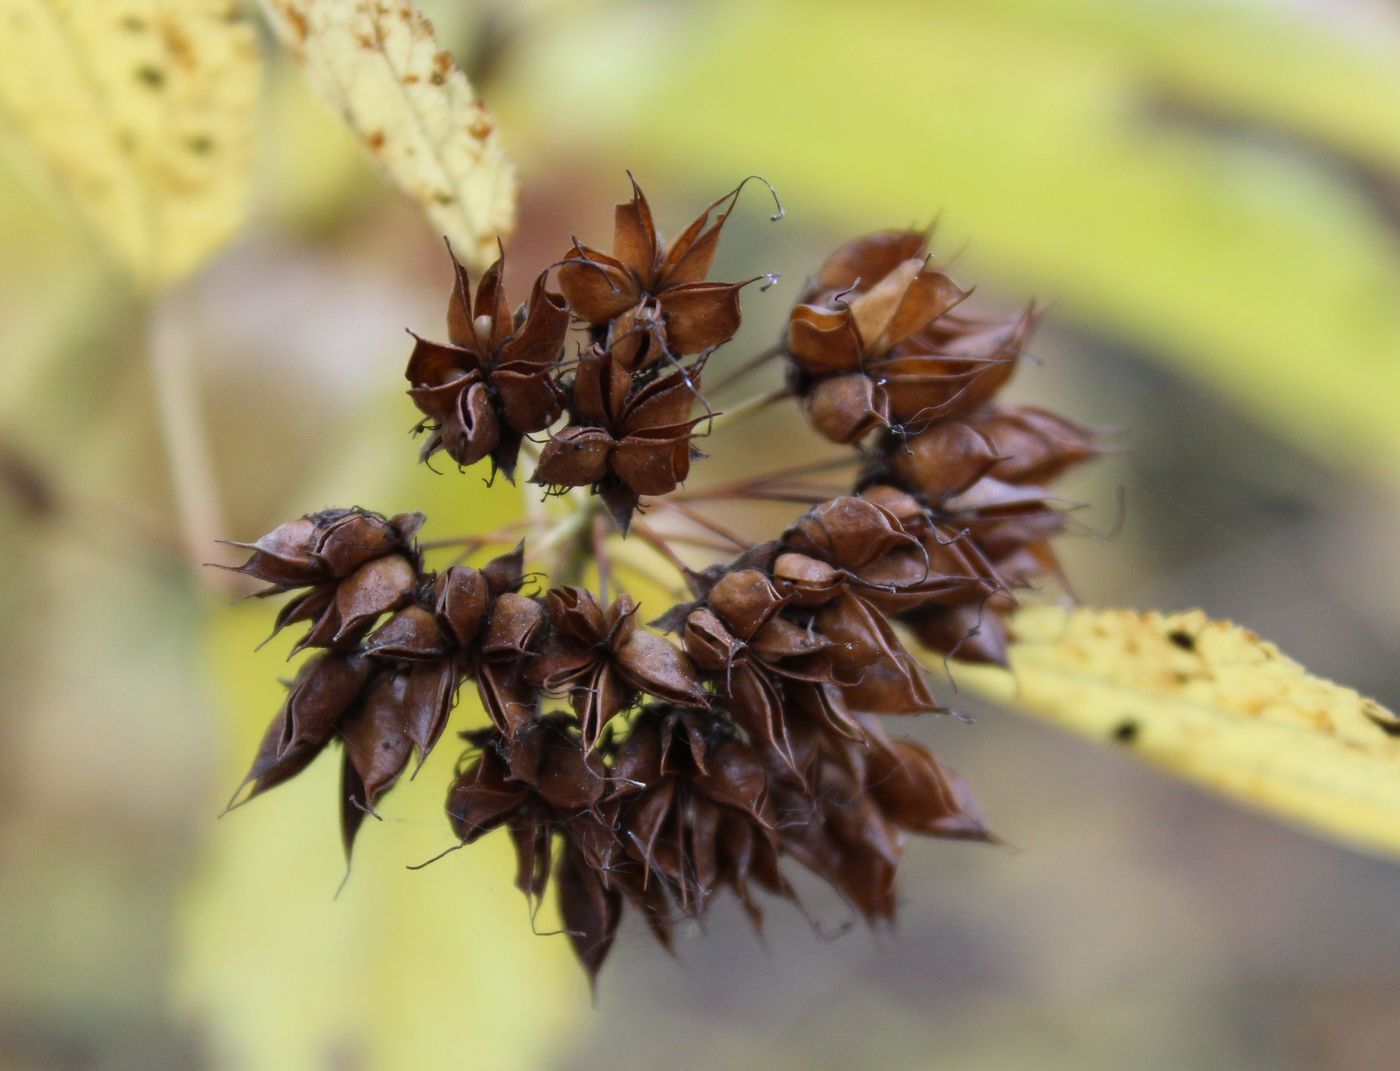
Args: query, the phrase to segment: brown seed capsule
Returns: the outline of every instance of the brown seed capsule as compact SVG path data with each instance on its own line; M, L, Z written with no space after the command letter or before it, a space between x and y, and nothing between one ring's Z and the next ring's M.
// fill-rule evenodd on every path
M1006 626L996 606L971 604L955 606L930 605L912 611L901 618L923 648L964 661L1007 666L1008 640Z
M341 790L341 821L344 850L348 861L359 829L367 815L375 814L376 801L397 782L412 756L412 741L404 730L409 677L403 671L381 671L366 691L362 706L341 724L340 732L344 748Z
M618 396L610 384L621 380L607 356L595 354L581 359L573 389L575 419L597 422L571 425L552 437L543 450L532 481L552 488L592 486L604 497L620 528L625 532L641 495L663 495L675 489L688 475L692 453L691 436L696 425L705 418L690 415L699 397L701 364L655 378L637 390Z
M272 585L272 590L263 594L272 594L333 579L343 579L368 562L396 551L407 551L424 518L420 513L403 514L390 518L356 508L330 510L306 516L277 528L254 543L229 541L229 545L246 548L254 553L238 571Z
M605 725L641 692L684 706L705 707L709 702L690 659L667 640L636 626L636 603L624 594L605 611L591 592L574 586L553 590L548 595L549 615L553 631L530 668L531 679L547 691L568 695L579 720L585 752L593 750Z
M977 423L978 430L990 440L1001 460L989 471L993 477L1012 484L1045 483L1056 479L1073 466L1092 459L1100 452L1095 435L1080 425L1042 409L1020 405L984 415Z
M358 654L346 655L327 652L309 660L301 669L280 711L270 724L248 773L230 801L230 808L245 787L252 786L244 802L290 779L307 767L332 738L337 725L353 709L375 668L370 659Z
M940 764L932 754L913 741L899 740L887 748L871 748L868 757L868 782L872 795L888 820L905 829L925 835L984 841L990 837L979 809L963 779Z
M502 287L503 256L484 273L472 304L467 270L454 259L455 283L448 312L448 345L417 338L405 375L411 385L409 394L426 419L420 429L430 431L421 453L424 461L441 449L464 468L490 456L493 466L512 480L523 435L548 428L561 413L561 398L553 379L569 324L569 313L561 297L546 290L544 273L537 278L529 300L512 315Z
M613 255L575 243L559 268L559 284L574 314L597 329L613 328L607 341L628 371L639 371L655 364L667 355L676 358L713 349L732 338L740 323L739 291L752 280L731 284L706 282L722 230L743 186L712 203L666 247L661 244L646 197L634 179L632 200L616 206Z
M756 922L760 915L748 889L750 879L783 896L791 892L777 870L775 816L768 803L768 779L758 755L706 715L653 706L638 716L632 733L619 750L613 773L613 798L620 800L619 820L625 851L643 867L640 883L623 885L625 895L650 915L671 901L686 915L700 915L717 889L726 884L734 889ZM658 898L638 895L659 884L666 894ZM659 935L664 942L670 931L662 926Z
M831 256L789 319L787 343L796 391L804 397L813 427L826 438L843 443L857 443L878 427L936 419L955 398L957 387L948 381L971 371L938 361L936 353L920 348L914 339L967 296L947 275L927 266L926 236L913 232L884 232L851 242ZM912 391L925 395L924 383L949 389L939 405L910 407L906 402Z

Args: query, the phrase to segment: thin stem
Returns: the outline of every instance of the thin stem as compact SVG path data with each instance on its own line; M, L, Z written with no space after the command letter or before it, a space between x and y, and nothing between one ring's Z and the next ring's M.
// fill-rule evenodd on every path
M419 549L424 551L463 546L470 547L474 550L490 544L510 542L519 532L532 526L532 521L522 520L505 525L491 532L481 534L418 542Z
M533 493L532 485L522 479L520 484L523 494L528 524L534 531L546 527L548 513L545 504L538 495ZM542 447L527 437L521 443L521 454L529 460L532 473L537 469Z
M690 573L690 568L679 556L669 544L646 524L634 519L630 531L635 534L644 542L660 553L671 565L684 575Z
M715 395L755 371L783 352L785 348L782 343L778 343L760 352L731 371L717 381L710 384L708 390Z
M778 485L791 478L833 471L860 463L863 459L857 453L838 458L800 465L765 473L709 488L676 491L670 496L667 501L686 500L692 501L716 498L744 497L756 488Z
M664 534L664 538L671 542L703 549L719 551L732 554L736 548L729 542L710 538L703 535L668 532Z
M706 517L698 511L690 508L682 503L665 498L658 498L651 501L677 513L694 523L727 541L737 549L746 550L752 545L751 541L744 540L741 536L717 522Z
M549 551L579 537L581 532L586 532L594 514L596 507L576 509L561 518L550 527L531 545L527 544L526 561L534 560Z
M602 514L595 512L592 528L592 535L594 554L597 566L599 583L599 594L603 608L607 608L609 601L609 587L611 579L610 559L607 549L607 531Z
M765 409L773 404L790 396L790 392L784 387L768 394L752 397L730 408L715 414L706 421L706 435L712 434L717 428L730 427Z
M220 502L211 451L207 440L194 359L169 298L150 309L149 359L164 448L181 525L186 558L195 573L211 585L230 587L229 574L200 568L209 549L227 530Z

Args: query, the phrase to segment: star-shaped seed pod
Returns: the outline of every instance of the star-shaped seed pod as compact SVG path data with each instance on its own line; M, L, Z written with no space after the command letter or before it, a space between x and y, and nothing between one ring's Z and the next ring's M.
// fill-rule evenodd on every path
M296 776L318 756L332 738L338 725L355 707L376 668L372 660L363 655L326 652L312 658L305 663L290 686L282 707L269 725L248 773L231 798L229 810ZM249 785L250 789L242 801L237 799Z
M463 468L489 457L493 466L512 480L523 436L548 428L560 414L562 401L553 379L569 324L569 314L562 298L546 289L544 273L537 278L528 301L511 314L502 285L503 256L482 275L472 304L468 271L453 258L456 279L447 317L449 344L417 338L405 375L411 386L409 394L426 419L419 429L430 432L421 452L424 461L441 449Z
M850 717L850 710L892 715L938 711L942 709L929 692L918 663L904 647L887 616L845 570L805 554L791 551L777 555L772 568L774 586L803 613L790 612L799 624L827 640L834 683L790 690L797 705L843 734L859 736L859 730Z
M580 725L584 750L591 753L607 723L641 692L681 706L703 708L710 702L690 659L665 638L638 626L636 602L624 594L605 610L592 593L576 586L551 590L547 599L551 633L528 670L531 680L550 693L568 694Z
M1094 437L1087 429L1035 407L1015 407L999 410L990 408L967 418L940 422L924 430L887 452L887 465L894 479L932 504L960 494L985 476L1017 484L1045 482L1056 478L1075 465L1094 458L1100 452Z
M992 477L1013 484L1045 484L1057 479L1073 467L1093 459L1102 452L1099 435L1064 417L1034 406L1014 406L986 411L977 421L977 429L989 439L1000 459L988 472Z
M581 359L572 385L571 423L548 441L542 452L532 481L553 489L590 485L604 500L621 531L626 532L641 495L665 495L686 479L694 451L691 439L696 425L707 418L690 416L699 396L702 362L693 362L688 368L657 376L634 390L631 376L621 371L606 354L592 353Z
M869 749L866 756L866 785L887 819L904 830L924 835L944 838L986 841L994 839L988 830L980 807L964 779L941 763L925 748L912 740L895 740Z
M898 829L881 811L880 805L844 765L829 761L822 763L815 787L809 792L775 788L775 803L787 817L781 832L781 851L827 882L871 924L892 922L896 912L896 876L903 849Z
M742 321L738 293L757 278L738 283L707 282L720 236L743 185L712 203L669 244L662 245L646 197L632 178L632 200L616 205L613 254L575 243L559 267L558 282L572 312L606 339L621 367L630 372L647 369L666 357L674 359L711 350L731 339Z
M809 628L804 628L781 614L790 599L780 594L770 578L758 569L744 568L725 573L709 591L705 604L694 608L684 622L683 647L697 665L712 678L728 709L758 747L771 753L795 773L799 771L788 720L794 706L788 701L788 692L803 685L822 686L836 683L831 666L830 640Z
M460 770L447 796L447 814L461 845L471 844L487 833L502 826L510 831L517 857L517 884L534 908L541 902L553 877L566 932L592 983L605 959L622 916L622 894L607 879L621 854L612 819L598 809L606 788L606 772L599 758L584 755L577 736L557 719L543 719L511 739L492 729L465 734L479 754ZM556 859L555 841L562 837L564 850Z
M963 493L942 503L941 510L949 525L965 531L1010 587L1027 586L1040 576L1054 576L1064 582L1051 541L1066 530L1067 511L1046 488L1035 485L1013 485L987 476Z
M968 296L944 273L929 266L926 232L888 231L856 239L831 255L790 315L787 342L793 390L803 398L814 429L834 442L858 443L876 429L890 427L915 432L939 420L976 411L1008 380L1034 320L1031 312L1008 322L965 318L951 311Z
M265 582L270 586L256 593L259 598L274 596L303 587L307 590L283 606L276 619L273 635L289 625L305 621L312 622L308 631L294 646L293 653L309 646L350 651L380 616L408 603L420 579L421 561L412 541L424 518L421 513L403 514L390 518L358 508L327 510L284 524L253 543L229 543L252 551L251 556L237 571Z
M627 740L619 748L612 769L610 799L621 802L618 819L624 850L643 869L640 885L644 891L659 883L666 892L661 902L672 902L684 915L702 915L717 888L732 887L757 927L762 913L753 898L750 880L778 895L790 896L792 891L778 869L775 815L767 801L767 775L758 756L718 720L658 705L639 715ZM641 906L655 917L658 901L647 901ZM669 938L669 925L665 925L663 941Z
M413 537L425 519L421 513L400 514L390 518L357 508L325 510L282 525L255 542L222 541L229 545L252 551L251 557L235 570L272 586L258 595L273 595L300 587L311 587L330 580L342 580L366 563L392 553L410 551Z
M372 813L375 799L395 783L416 749L421 767L442 735L459 688L466 676L479 672L484 656L481 638L495 601L522 584L523 545L476 569L454 565L423 586L415 603L397 611L366 637L361 650L387 667L382 676L393 675L393 685L375 683L380 698L343 730L348 759L355 768L344 776L349 798L361 813Z
M845 567L858 579L868 600L889 614L899 614L930 605L949 606L980 604L1009 588L1009 582L1001 575L968 530L956 528L906 492L888 485L876 484L862 489L859 499L879 507L918 543L914 547L903 543L872 559Z
M809 785L780 780L771 785L776 804L787 817L780 830L780 850L829 882L871 923L894 921L896 902L895 878L903 849L901 830L927 836L976 841L994 841L965 781L914 741L888 739L876 719L866 718L866 732L860 742L833 736L819 736Z

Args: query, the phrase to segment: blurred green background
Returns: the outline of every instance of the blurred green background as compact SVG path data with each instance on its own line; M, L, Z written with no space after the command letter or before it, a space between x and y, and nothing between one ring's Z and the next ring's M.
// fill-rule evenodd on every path
M908 728L974 781L1008 849L915 843L907 855L900 930L873 937L808 888L822 931L775 906L764 948L729 904L667 959L637 926L625 926L593 1004L562 938L534 937L499 837L417 874L403 870L449 842L439 805L454 756L442 747L417 782L389 795L341 898L333 762L240 812L214 820L279 700L285 642L253 652L272 620L268 605L237 605L186 561L150 371L148 315L23 168L0 155L0 963L0 1068L611 1069L1392 1068L1400 1043L1391 994L1400 982L1400 871L1235 809L1102 750L960 696L974 723L929 719ZM730 221L716 274L784 273L778 288L747 294L745 330L715 365L735 364L774 337L804 275L835 242L863 230L939 221L938 246L986 311L1046 300L1052 309L1013 394L1124 432L1125 448L1065 490L1091 506L1064 550L1078 597L1088 604L1204 610L1254 627L1312 669L1397 706L1400 691L1400 10L1385 0L978 0L974 2L462 3L423 3L493 109L524 181L519 230L510 247L513 294L577 236L600 243L632 167L670 232L746 174L761 172L781 190L788 217L775 225L755 190ZM248 539L289 517L335 504L428 511L431 537L490 528L520 501L509 489L414 467L413 410L399 389L408 328L438 330L449 281L444 253L417 211L375 177L351 139L280 56L269 64L253 220L238 239L158 310L196 381L217 477L208 491L228 536ZM795 449L792 413L750 422L696 471L695 482Z

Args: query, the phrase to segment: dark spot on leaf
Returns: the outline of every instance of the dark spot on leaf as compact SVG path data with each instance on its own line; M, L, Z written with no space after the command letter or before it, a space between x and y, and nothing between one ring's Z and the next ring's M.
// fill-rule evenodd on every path
M121 20L120 25L126 31L135 33L144 31L146 27L145 21L139 17L134 15L128 15Z
M150 65L144 65L137 68L134 75L137 80L152 89L159 89L164 86L166 79L165 73L157 67Z
M206 156L211 154L214 148L214 143L213 139L206 135L196 135L187 139L186 144L188 149L197 156Z
M1400 736L1400 720L1395 719L1388 711L1378 712L1369 705L1363 706L1363 713L1388 736L1395 737Z
M1135 742L1140 732L1140 725L1138 721L1128 717L1122 721L1113 729L1111 737L1115 742L1123 744L1131 744Z
M1179 629L1176 629L1169 632L1167 636L1171 643L1180 648L1187 651L1194 651L1196 647L1195 637L1189 633Z

